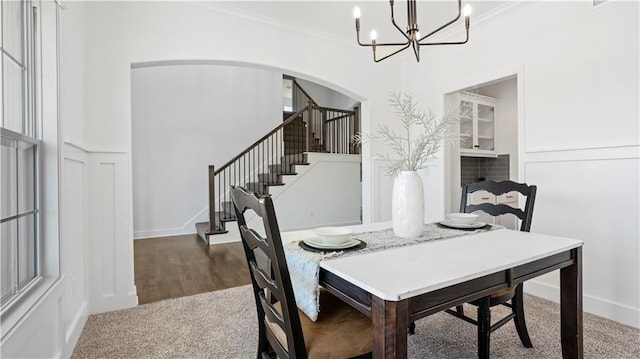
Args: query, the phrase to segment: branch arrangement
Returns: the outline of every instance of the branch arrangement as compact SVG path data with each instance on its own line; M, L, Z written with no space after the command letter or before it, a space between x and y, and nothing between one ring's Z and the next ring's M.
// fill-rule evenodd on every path
M355 144L361 144L370 140L380 140L391 148L395 154L393 158L388 154L376 154L382 158L388 161L387 170L388 174L394 175L401 171L415 171L425 168L428 162L433 160L442 147L443 140L450 137L449 127L458 121L452 116L446 116L442 120L438 120L436 115L429 108L425 113L419 110L411 95L401 93L391 93L389 103L400 120L403 130L399 135L386 124L379 125L377 131L373 134L357 133L354 137Z

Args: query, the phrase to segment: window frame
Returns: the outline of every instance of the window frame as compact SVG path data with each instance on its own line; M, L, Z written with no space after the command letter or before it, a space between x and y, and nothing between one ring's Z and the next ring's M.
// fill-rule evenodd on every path
M15 215L0 218L0 222L4 223L16 220L16 233L18 237L15 242L17 246L14 251L16 258L16 268L12 282L17 284L15 291L11 296L7 296L0 304L0 314L3 316L15 306L43 277L42 239L41 218L42 156L43 143L42 138L42 118L41 114L42 98L42 89L41 26L40 2L36 0L21 0L21 50L22 64L4 48L5 29L2 29L1 49L2 75L0 83L3 97L0 101L0 110L3 116L0 125L0 133L4 137L34 145L33 182L33 209L24 213L17 211ZM5 108L5 94L8 89L4 77L4 64L5 56L23 69L21 78L22 114L21 133L4 127L6 123ZM19 220L33 212L33 239L33 267L28 268L33 271L33 277L20 284L19 257L20 239ZM15 196L19 196L20 181L16 181L17 191ZM0 3L3 9L0 13L3 17L5 0ZM16 168L21 167L16 159Z

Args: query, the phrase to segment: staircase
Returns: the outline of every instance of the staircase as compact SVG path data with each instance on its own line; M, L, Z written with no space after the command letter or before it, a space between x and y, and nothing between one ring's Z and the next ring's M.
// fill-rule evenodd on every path
M230 186L239 185L261 195L268 195L271 186L284 186L283 176L296 176L296 166L309 166L306 153L315 152L350 154L358 153L352 141L353 135L359 131L359 120L357 111L334 109L318 106L302 88L294 80L294 101L296 112L284 113L285 121L218 169L209 165L209 222L196 223L197 234L209 245L211 236L218 234L227 233L226 223L236 221L235 214L229 193Z

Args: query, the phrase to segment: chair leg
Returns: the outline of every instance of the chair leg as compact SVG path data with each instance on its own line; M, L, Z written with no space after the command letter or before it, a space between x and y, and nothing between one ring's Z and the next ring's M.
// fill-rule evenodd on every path
M522 283L516 287L516 291L515 295L512 299L512 311L515 316L514 321L518 334L523 345L527 348L531 348L533 347L527 330L523 306L523 290Z
M269 343L266 337L266 329L264 324L260 323L258 327L259 331L258 340L257 359L261 359L268 358L272 355L268 354L272 351Z
M464 309L463 305L459 305L455 307L457 308L456 309L457 313L464 315Z
M411 335L415 334L415 326L416 328L415 321L414 323L413 321L409 323L408 328L408 334Z
M478 333L478 359L488 359L490 352L490 332L491 322L490 301L490 297L486 297L481 299L480 305L477 309Z

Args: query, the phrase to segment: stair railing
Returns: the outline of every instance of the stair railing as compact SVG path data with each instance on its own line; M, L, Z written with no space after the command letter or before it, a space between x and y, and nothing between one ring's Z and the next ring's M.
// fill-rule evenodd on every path
M241 185L254 192L261 193L268 193L268 186L277 184L283 174L292 174L292 164L306 162L305 152L317 152L351 154L358 153L358 147L354 146L352 137L360 129L357 108L352 111L320 107L294 80L294 108L296 112L279 125L222 166L216 169L213 165L209 166L209 230L207 234L226 233L224 222L235 220L235 214L231 204L229 188L232 185Z
M308 140L312 142L311 132L324 147L324 152L351 154L359 153L359 147L352 142L353 135L360 131L359 125L359 114L357 106L353 111L319 106L294 78L293 83L293 105L294 109L299 109L305 107L311 102L314 110L310 118L310 126L308 126Z
M354 154L359 153L359 147L354 145L353 137L359 130L359 122L356 110L351 111L324 107L314 107L314 117L322 119L315 124L314 132L323 146L323 152L341 154Z
M260 188L265 184L276 181L275 174L288 172L286 166L297 161L302 161L304 152L308 152L310 144L307 139L309 135L304 121L311 116L313 106L308 104L261 138L220 167L216 169L213 165L209 166L209 234L225 232L223 223L235 219L230 200L229 185L242 185L255 192L265 193L265 188ZM285 135L289 139L285 141ZM268 178L273 174L273 178ZM263 174L263 178L258 177Z

